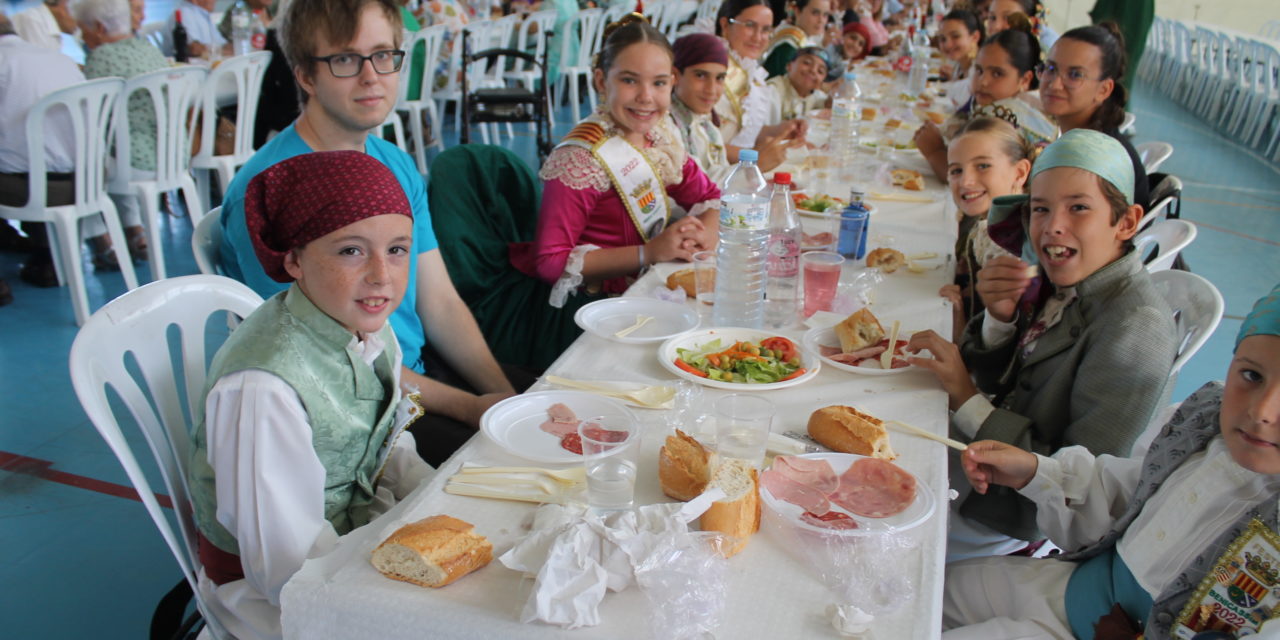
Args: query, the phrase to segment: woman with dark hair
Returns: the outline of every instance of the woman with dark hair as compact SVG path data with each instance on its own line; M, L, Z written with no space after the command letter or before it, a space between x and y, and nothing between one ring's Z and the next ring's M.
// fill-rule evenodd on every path
M831 0L794 0L787 3L788 18L775 28L774 35L766 51L764 66L770 78L787 74L787 66L796 56L797 51L806 47L820 47L827 44L827 26L831 17Z
M984 42L972 67L970 86L972 97L939 128L928 120L915 134L916 145L940 179L946 180L947 144L965 123L976 117L985 115L996 116L1011 122L1031 146L1044 146L1058 137L1057 126L1040 111L1039 101L1030 91L1038 87L1035 70L1040 62L1040 48L1025 18L1017 17L1015 27L992 35Z
M1009 20L1014 13L1020 13L1024 15L1030 20L1032 27L1032 32L1038 39L1043 50L1049 49L1056 41L1059 36L1047 23L1045 6L1037 0L994 0L990 5L986 19L987 23L987 34L994 34L1012 27Z
M534 243L512 245L511 263L523 272L553 285L550 304L560 308L580 286L590 293L621 294L630 283L630 278L657 261L689 260L694 252L714 248L718 235L719 190L686 151L678 129L668 115L674 81L672 49L664 36L636 13L607 27L604 43L596 57L592 79L602 103L561 141L542 166L543 193ZM690 213L679 218L676 205Z
M968 80L973 63L984 37L982 22L976 14L964 9L956 9L945 15L938 30L937 48L950 63L942 65L939 72L940 78L945 84L945 94L952 104L958 107L966 102L970 96L969 84Z
M802 143L805 130L803 121L793 120L777 123L769 122L772 89L767 83L767 73L760 62L772 30L772 12L766 0L725 0L717 15L717 34L725 39L729 52L729 64L725 84L725 92L715 109L726 148L728 161L736 164L739 149L754 148L760 152L759 164L762 171L768 171L785 161L786 146Z
M1119 131L1124 119L1127 93L1123 83L1126 73L1126 52L1123 37L1114 23L1075 28L1063 34L1050 51L1045 62L1037 69L1040 83L1043 111L1054 119L1064 133L1075 128L1094 129L1117 139L1126 149L1134 166L1135 186L1135 202L1145 208L1149 207L1149 187L1145 169L1135 148Z

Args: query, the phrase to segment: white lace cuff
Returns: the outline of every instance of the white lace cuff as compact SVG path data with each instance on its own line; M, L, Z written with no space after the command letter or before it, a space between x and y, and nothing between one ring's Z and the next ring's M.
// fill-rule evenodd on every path
M585 263L585 255L591 251L602 248L596 245L587 244L577 246L572 250L566 263L563 273L553 286L549 299L550 306L557 308L562 308L570 295L578 289L582 283L583 279L582 271Z

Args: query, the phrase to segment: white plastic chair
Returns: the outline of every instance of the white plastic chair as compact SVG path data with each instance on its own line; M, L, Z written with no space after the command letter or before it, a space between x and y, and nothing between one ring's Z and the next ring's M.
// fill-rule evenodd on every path
M271 51L259 51L253 53L224 59L218 66L210 71L205 85L200 108L203 115L200 132L200 152L191 160L191 167L197 170L196 177L199 190L206 198L200 211L212 208L210 174L216 171L220 187L225 190L237 168L247 162L254 152L253 142L255 122L263 76L271 58ZM228 155L214 155L214 145L217 128L218 91L224 81L234 83L237 106L235 140L232 153Z
M1174 313L1175 325L1179 339L1177 356L1170 374L1172 377L1200 349L1217 327L1224 313L1224 299L1214 285L1202 276L1187 271L1167 269L1150 274L1150 278Z
M1171 156L1173 149L1171 144L1157 141L1141 143L1135 147L1137 151L1147 174L1156 173L1159 167Z
M1269 43L1255 42L1251 83L1238 107L1236 117L1238 124L1235 132L1251 146L1257 147L1264 140L1263 136L1276 114L1280 112L1280 52ZM1273 126L1271 131L1273 138L1280 139L1280 126Z
M487 20L478 20L470 23L455 35L450 45L446 72L447 76L445 86L433 92L433 98L437 103L438 112L442 114L446 112L446 105L450 102L456 103L455 114L455 130L461 133L462 121L462 100L461 75L463 71L463 42L464 32L470 39L472 53L488 47L483 46L477 47L476 43L488 43L488 34L494 22ZM467 79L469 87L481 87L481 65L474 65L465 70L470 74ZM482 139L486 144L489 142L488 127L481 127Z
M591 81L592 73L591 58L598 50L604 12L600 9L585 9L579 11L567 27L569 31L561 41L560 72L559 82L560 86L558 101L563 101L567 92L575 123L579 120L581 103L579 91L579 78L586 78L589 104L594 105L596 101L595 91ZM572 44L575 39L579 42L577 58L571 58Z
M1169 26L1171 30L1171 48L1167 63L1161 74L1160 88L1162 92L1177 100L1181 82L1188 72L1192 63L1191 46L1191 30L1184 24L1178 21L1170 21Z
M1280 20L1268 20L1259 30L1259 35L1264 38L1273 39L1280 39Z
M1132 136L1135 132L1136 116L1134 113L1125 111L1125 115L1119 128L1119 132L1122 134Z
M1179 219L1165 219L1138 233L1133 240L1139 255L1144 255L1151 245L1155 245L1155 251L1153 255L1145 259L1147 270L1152 273L1170 268L1178 254L1194 240L1197 234L1196 227L1189 222Z
M220 262L220 247L222 240L221 207L216 207L200 218L194 225L191 240L193 253L198 269L202 274L213 275L221 275L221 270L217 267Z
M431 146L444 149L440 127L440 117L432 96L436 66L442 44L448 28L446 25L435 25L413 33L408 33L402 46L409 53L400 71L399 95L395 111L407 113L410 136L414 142L414 155L419 173L426 175L428 171L426 156L426 143L421 116L426 113L432 128L433 139ZM411 99L409 93L410 79L415 76L421 77L421 90L418 99ZM423 63L420 67L414 65L412 52L420 43L426 48Z
M517 40L516 32L520 30L521 18L520 14L510 14L494 20L483 39L477 38L472 41L470 50L472 54L492 48L512 48ZM507 84L506 72L509 60L506 56L496 56L486 65L478 65L477 73L478 84L468 84L471 91L484 88L505 88ZM494 124L490 127L493 131L493 144L500 144L499 126ZM514 130L511 123L505 124L509 139L514 137Z
M680 28L694 17L699 5L695 0L671 0L671 5L667 7L666 11L663 16L663 23L660 29L671 43L677 38Z
M154 21L142 25L139 29L138 36L141 39L159 48L163 46L165 27L167 26L165 21Z
M138 284L116 207L106 192L105 167L115 99L125 84L121 78L103 78L75 85L50 93L31 107L26 116L28 171L28 200L24 207L0 206L0 219L51 224L50 244L60 283L68 285L77 323L83 326L90 313L81 258L80 220L87 217L102 215L127 288L134 289ZM74 133L74 200L70 205L52 206L47 205L47 160L45 152L44 133L46 122L57 127L69 127ZM17 123L3 123L5 127L22 126Z
M215 638L226 634L201 596L196 582L201 565L197 552L196 531L184 468L190 452L189 426L203 396L206 373L206 329L210 315L225 312L247 317L263 300L245 285L222 276L194 275L158 281L122 295L92 315L78 333L71 348L69 361L72 385L86 414L118 459L193 590L197 606ZM176 527L161 507L138 459L146 455L132 449L109 402L107 387L114 391L143 435L171 500ZM172 353L169 338L171 328L177 327L179 349ZM142 373L138 378L129 372L132 365Z
M141 74L129 79L114 102L117 115L114 157L108 191L114 194L137 197L141 201L142 219L148 232L150 260L153 280L166 278L158 203L161 192L181 190L187 210L195 221L204 209L190 171L190 140L188 116L200 93L208 71L196 65ZM155 145L156 168L153 177L132 168L130 161L132 140L127 105L136 91L150 96L154 109L156 126Z
M533 12L526 16L524 22L516 31L515 49L531 53L538 60L545 64L547 60L547 50L548 34L554 27L557 15L554 10ZM543 78L541 69L531 62L518 58L514 58L512 68L505 72L505 79L510 82L515 82L528 91L535 91L538 82ZM548 120L551 127L555 126L554 109L548 108ZM543 88L548 96L547 103L551 105L550 88ZM530 131L536 131L536 123L530 123Z
M1173 202L1179 199L1184 185L1176 176L1168 175L1151 191L1150 196L1153 203L1140 222L1138 227L1140 231L1145 229L1162 216L1167 217L1169 208Z

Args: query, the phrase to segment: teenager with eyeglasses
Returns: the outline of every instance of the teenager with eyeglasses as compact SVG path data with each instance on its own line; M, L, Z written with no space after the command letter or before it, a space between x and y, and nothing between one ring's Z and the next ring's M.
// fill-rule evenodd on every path
M1078 128L1097 130L1117 139L1125 148L1133 165L1135 180L1134 190L1135 201L1146 209L1149 205L1149 188L1147 175L1140 156L1127 137L1119 132L1124 119L1128 93L1123 84L1128 64L1124 39L1115 23L1107 22L1102 24L1076 28L1064 33L1049 52L1045 61L1036 68L1040 84L1040 94L1043 112L1054 119L1063 133Z
M267 298L284 287L267 275L254 252L244 214L245 190L253 176L288 158L316 151L361 150L390 168L413 208L414 228L408 288L403 300L389 318L403 354L402 381L421 391L426 413L414 426L419 451L427 462L438 465L476 432L480 416L488 407L516 391L493 356L473 316L450 280L433 230L424 181L410 155L375 134L395 106L400 79L402 23L399 5L392 0L294 0L279 17L278 37L296 83L301 115L254 154L227 187L222 210L223 239L219 259L225 272Z

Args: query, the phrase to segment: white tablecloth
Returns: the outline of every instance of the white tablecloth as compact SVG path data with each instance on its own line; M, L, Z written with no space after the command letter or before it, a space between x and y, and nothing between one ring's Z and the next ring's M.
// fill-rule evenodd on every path
M521 625L518 617L534 581L495 562L443 589L426 589L382 577L368 562L373 548L401 525L435 514L448 514L470 522L493 542L495 559L521 537L533 504L447 495L442 486L464 461L490 465L528 465L479 434L445 464L437 476L384 516L345 537L337 549L325 557L309 560L282 591L283 623L286 637L310 640L360 638L648 638L649 604L638 588L607 595L601 605L601 626L570 631L539 624ZM837 637L823 610L835 599L799 554L763 529L740 555L731 558L726 623L715 635L720 638L804 638ZM762 392L778 406L773 432L804 431L811 411L831 404L853 404L883 418L898 419L945 435L948 419L945 394L931 374L920 370L884 377L861 376L826 366L816 378L794 388ZM943 445L894 432L891 439L902 466L918 475L940 500L935 513L919 530L923 541L917 553L902 558L902 570L916 576L916 597L893 614L877 621L872 637L898 639L939 637L946 528L947 460ZM910 254L924 251L951 254L957 227L946 217L945 190L930 178L932 204L872 201L879 209L871 220L871 250L879 237ZM624 345L586 334L574 343L547 373L584 380L669 380L673 377L656 360L657 345ZM932 328L949 336L951 313L936 292L952 279L951 261L920 275L899 270L877 288L873 308L880 318L900 318L905 329ZM640 471L636 492L638 504L666 501L657 481L657 452L667 434L664 412L636 409L644 425ZM633 287L631 294L642 294L679 265L661 265ZM893 163L927 171L918 154L899 152ZM705 413L725 391L707 389L702 396ZM799 341L803 327L779 332Z

